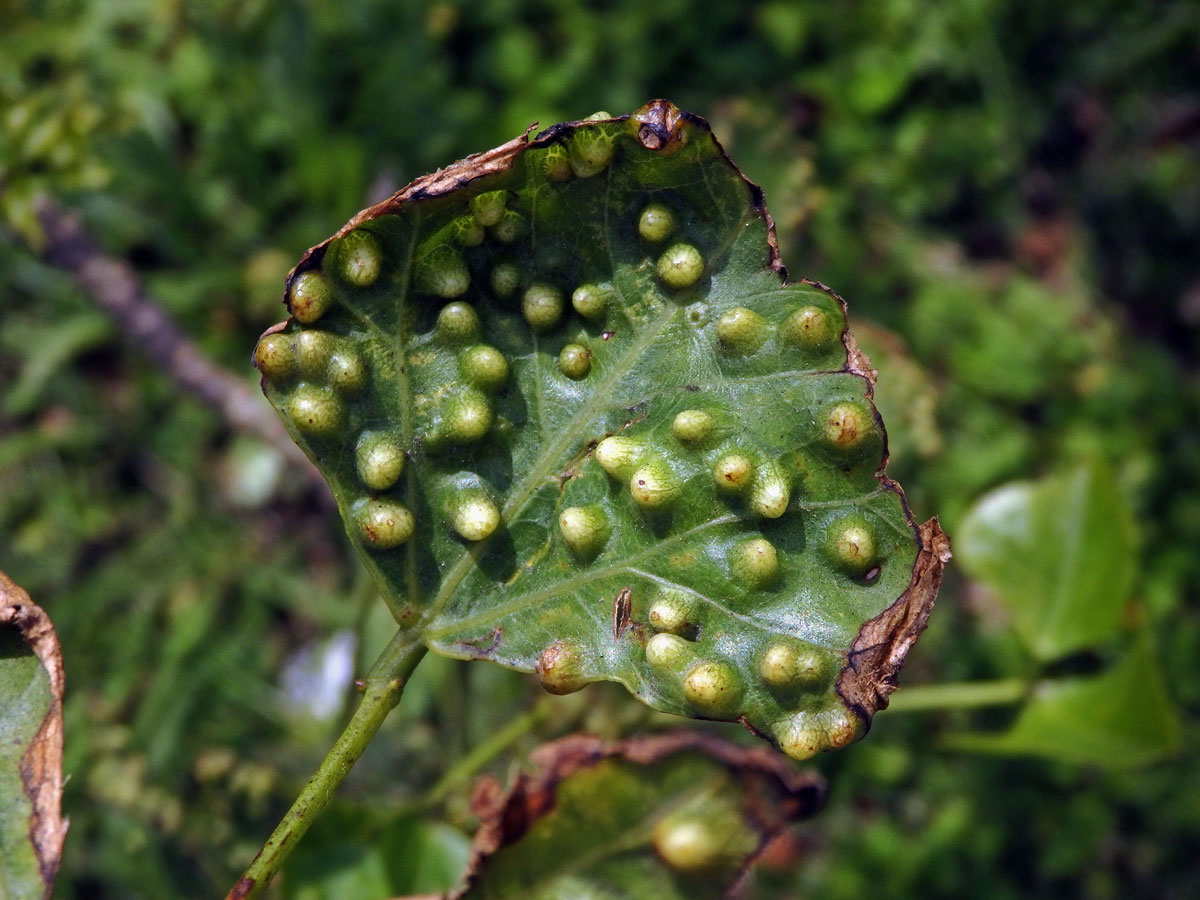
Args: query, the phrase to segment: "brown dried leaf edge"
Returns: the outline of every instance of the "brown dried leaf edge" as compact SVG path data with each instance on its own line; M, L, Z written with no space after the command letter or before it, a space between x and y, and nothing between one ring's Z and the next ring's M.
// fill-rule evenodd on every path
M45 897L49 898L61 859L68 823L61 817L63 732L62 702L64 683L64 672L60 645L48 615L30 599L25 591L0 572L0 627L16 627L48 673L52 695L50 707L33 740L20 761L20 774L25 792L31 803L30 840L38 858L41 879L45 887Z
M882 489L898 494L919 550L908 589L886 610L860 628L836 687L847 706L869 726L875 712L886 707L908 652L927 624L941 581L944 567L951 557L950 543L935 518L917 526L900 485L885 474L888 460L886 429L872 401L877 374L847 327L842 336L848 358L844 371L864 379L864 392L885 442L880 469L875 473ZM306 252L286 280L289 286L297 274L319 264L329 243L366 221L398 212L402 207L455 191L480 178L508 170L518 156L533 147L542 147L590 123L576 122L558 124L534 136L535 122L525 134L493 149L469 157L417 179L381 203L360 211L332 236ZM724 151L703 118L681 110L668 100L655 99L631 115L614 118L637 126L637 138L647 149L669 153L700 133L709 135L730 165L746 181L755 211L762 215L768 226L768 265L786 284L789 272L780 258L775 228L762 189L745 177ZM846 301L826 285L804 277L801 282L827 293L847 311ZM286 321L267 330L271 333L286 327ZM286 288L283 303L289 303Z
M759 834L758 848L745 861L742 874L750 867L774 837L790 824L814 816L824 804L826 791L823 779L814 772L796 770L793 764L768 747L746 747L703 732L681 731L612 741L585 734L572 735L541 746L530 757L536 769L532 774L520 773L506 792L490 777L478 782L471 809L482 819L472 846L465 885L447 895L447 900L465 896L493 853L520 840L538 820L555 810L557 786L570 776L607 760L618 759L647 767L680 753L698 753L724 766L739 782L743 813Z

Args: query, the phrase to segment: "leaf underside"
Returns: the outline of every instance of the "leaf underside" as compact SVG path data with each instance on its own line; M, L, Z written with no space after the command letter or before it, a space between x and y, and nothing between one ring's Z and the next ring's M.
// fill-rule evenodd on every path
M874 376L846 328L845 302L819 283L788 283L760 190L741 175L701 120L657 100L632 115L562 124L426 176L355 218L329 240L309 251L289 277L286 298L292 318L264 334L255 354L266 394L333 489L352 540L389 599L398 622L440 653L538 673L548 690L562 693L600 679L617 680L654 708L693 717L743 721L798 759L856 738L894 687L894 677L931 608L949 546L934 522L916 527L898 486L884 476L887 436L870 400Z

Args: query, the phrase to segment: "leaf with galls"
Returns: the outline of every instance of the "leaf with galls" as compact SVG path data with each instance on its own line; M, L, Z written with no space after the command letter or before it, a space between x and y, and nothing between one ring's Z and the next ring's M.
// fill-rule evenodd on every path
M537 748L531 755L533 773L520 773L505 792L491 778L481 782L473 795L472 810L480 819L464 884L448 895L448 900L617 900L713 900L741 895L747 873L778 834L820 810L825 786L813 772L800 772L765 747L750 748L697 732L678 732L613 742L589 735L574 735ZM559 643L549 647L551 672L570 664L559 660ZM557 674L543 680L558 687Z
M887 437L871 402L874 374L847 330L845 302L817 282L788 282L761 193L734 167L703 121L657 100L628 117L602 114L526 136L427 176L357 216L329 240L309 251L289 277L285 297L293 318L264 335L255 353L266 393L332 486L352 539L400 619L436 651L537 673L554 693L615 679L657 709L690 716L742 721L797 758L860 736L895 685L895 675L928 615L949 549L935 522L915 526L898 486L884 475Z

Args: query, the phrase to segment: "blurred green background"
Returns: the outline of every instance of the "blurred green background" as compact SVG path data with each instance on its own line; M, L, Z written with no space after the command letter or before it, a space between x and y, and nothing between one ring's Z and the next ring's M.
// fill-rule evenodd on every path
M721 4L499 0L485 4L252 0L0 1L0 566L53 615L65 649L69 839L56 897L214 897L226 891L339 729L350 679L386 632L386 614L352 558L332 507L297 467L180 391L43 252L34 200L45 195L80 215L107 253L132 263L148 292L211 358L252 385L249 353L259 332L282 317L282 278L303 250L412 178L541 123L631 111L657 95L706 117L744 172L765 188L790 272L826 282L849 300L856 333L882 374L876 397L890 430L892 467L919 518L939 514L958 551L929 631L912 656L894 704L861 745L815 761L833 783L829 808L770 857L751 888L760 897L1187 898L1200 892L1200 389L1200 3L1107 0ZM296 855L278 896L367 900L450 885L471 830L466 773L504 772L539 741L580 727L615 735L671 724L612 688L549 700L527 679L491 667L430 661L331 809ZM430 788L480 743L508 726L512 746Z

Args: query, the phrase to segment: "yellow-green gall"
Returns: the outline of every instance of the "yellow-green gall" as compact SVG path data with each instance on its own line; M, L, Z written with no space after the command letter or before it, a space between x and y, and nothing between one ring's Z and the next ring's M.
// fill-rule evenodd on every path
M331 392L326 389L308 385L301 385L292 394L288 400L287 407L288 415L300 430L312 436L326 438L336 435L344 427L346 410L342 402Z
M678 477L666 464L659 461L653 461L637 468L630 477L629 485L631 494L636 503L644 509L657 510L665 508L676 502L682 494L682 483Z
M694 653L693 646L685 639L673 633L667 632L662 632L654 635L646 641L645 652L647 663L654 668L664 670L672 670L680 668L684 663L691 659Z
M483 540L495 532L501 521L500 511L492 500L480 491L469 491L456 499L451 510L451 524L455 531L466 540L475 541Z
M284 381L295 373L296 361L293 351L291 338L285 334L275 333L263 336L256 346L254 354L254 365L264 376L273 381Z
M572 305L579 314L585 318L596 319L603 316L614 291L611 285L589 283L578 286L572 293Z
M595 459L608 474L617 479L627 478L632 474L643 451L643 443L625 435L614 435L601 440L593 452Z
M487 227L493 226L500 222L506 212L507 194L506 190L496 190L480 194L470 200L469 207L470 211L475 221L480 225Z
M443 418L443 430L439 436L451 443L467 443L476 441L483 437L490 428L493 420L493 411L490 403L486 397L476 390L465 390L450 399Z
M547 148L542 157L542 170L547 180L555 182L565 182L571 178L572 172L567 150L562 144L554 144Z
M331 285L323 273L317 270L310 270L299 275L292 281L289 292L291 314L301 323L309 324L318 320L328 311L333 301L333 293Z
M454 242L463 247L476 247L483 243L485 236L484 226L477 221L473 216L459 216L451 225L451 235Z
M322 378L326 377L329 360L338 342L334 335L325 331L309 329L299 332L295 337L296 361L302 375L309 378Z
M794 760L803 761L811 758L827 747L825 730L814 715L806 711L799 711L777 722L771 728L776 743L781 751Z
M857 576L863 574L876 563L876 546L873 533L865 521L857 517L845 517L834 522L829 526L825 546L827 554L832 561L846 572Z
M566 344L560 353L558 364L563 374L569 378L577 380L587 377L591 367L591 351L583 345L575 343Z
M589 178L598 174L608 166L613 158L614 150L613 138L600 129L583 127L577 130L570 139L569 160L572 171L578 178Z
M676 243L667 248L657 261L657 273L661 281L669 288L679 290L695 284L703 274L705 265L703 257L697 248L692 245L684 243Z
M328 377L330 386L343 393L350 394L358 393L365 387L367 380L367 373L361 357L353 351L348 349L342 349L334 352L330 357L327 369Z
M573 552L582 557L591 558L600 552L609 537L610 525L606 511L600 505L593 505L569 507L563 510L559 516L560 531L564 540Z
M491 229L492 236L501 243L510 244L515 242L526 234L526 223L523 217L515 211L510 210L505 212L499 221Z
M638 221L638 232L643 239L652 243L659 243L669 237L675 226L675 217L671 210L661 203L652 203L643 209Z
M358 475L363 484L372 491L382 491L391 487L400 479L405 463L405 451L398 437L388 432L363 432L356 445L356 459Z
M780 573L780 566L776 547L764 538L753 538L734 545L730 552L729 559L732 573L741 583L750 588L757 589L769 587L778 580Z
M757 514L770 519L780 518L787 509L790 499L790 486L780 466L772 461L758 467L755 473L749 496L749 506Z
M712 432L715 423L713 417L706 412L696 409L686 409L676 415L672 423L672 431L676 438L682 442L690 444L699 443L707 439Z
M414 519L410 511L402 504L386 499L381 498L361 501L354 507L352 516L358 537L365 547L376 550L392 549L405 543L413 534L415 525Z
M561 319L563 311L563 295L555 286L539 282L531 285L525 292L522 299L522 311L526 320L535 331L543 332L557 325Z
M823 714L827 745L832 749L839 749L849 745L863 736L864 732L863 723L859 716L840 704L830 708Z
M742 850L753 851L756 842L753 834L743 825L744 835L730 835L725 819L730 817L693 812L668 816L657 823L652 833L652 843L656 853L672 869L690 875L715 872L736 862L737 858L746 855ZM735 850L730 845L736 836L741 836L747 847Z
M675 589L666 589L659 594L652 603L648 615L649 623L656 631L677 634L683 634L696 623L698 605L694 595Z
M813 689L822 686L830 673L832 658L830 654L809 645L782 638L771 641L765 648L759 662L759 672L762 679L768 686L781 690Z
M473 339L478 335L480 327L480 318L472 306L466 302L456 301L445 305L437 316L436 329L439 337L448 342L455 343L463 342Z
M590 122L611 120L614 117L607 111L601 110L593 113L583 119L584 122Z
M380 275L382 264L382 249L377 238L368 231L357 229L340 238L336 249L343 279L354 287L363 288L373 285Z
M784 753L796 760L807 760L823 750L841 748L851 743L864 733L863 724L859 717L839 704L823 710L813 711L801 710L775 723L772 728L776 742Z
M713 479L716 486L724 492L734 494L744 492L750 485L753 475L753 461L743 454L732 453L722 456L715 464L713 470Z
M838 331L830 314L817 306L805 306L792 313L781 326L779 332L782 341L799 348L816 350L823 349L831 344Z
M447 299L459 296L466 292L470 285L470 273L463 255L448 244L442 244L428 250L418 258L415 264L416 284L420 290Z
M709 715L726 715L736 710L742 695L743 687L736 671L728 664L723 661L701 661L690 668L684 677L682 686L684 697L702 713Z
M495 348L487 345L477 345L464 350L459 357L459 371L467 381L490 393L500 390L507 382L509 375L509 364L501 352Z
M824 437L829 444L840 450L850 450L861 444L874 428L874 419L863 405L853 402L843 402L832 407L826 417L824 424Z
M737 354L751 354L760 348L769 336L770 330L769 324L761 315L745 307L736 307L723 314L717 322L716 331L718 339L724 348Z
M536 669L543 688L550 694L563 695L579 691L587 682L584 673L585 656L583 648L578 642L564 639L559 639L547 646L539 656Z
M499 263L492 270L489 281L492 290L500 299L506 299L514 295L521 283L521 276L519 268L514 263Z

